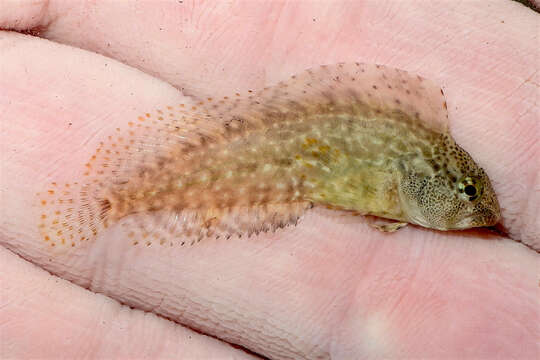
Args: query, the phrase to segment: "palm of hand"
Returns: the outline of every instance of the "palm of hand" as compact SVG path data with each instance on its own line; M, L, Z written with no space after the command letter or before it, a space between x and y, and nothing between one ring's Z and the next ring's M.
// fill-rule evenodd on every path
M397 16L388 21L383 6L335 4L329 9L293 4L279 12L277 4L224 6L209 10L168 4L162 10L146 9L145 27L135 36L114 26L111 11L76 9L68 16L61 16L43 36L100 52L150 73L154 78L95 54L9 33L0 34L3 49L0 108L10 122L4 125L2 177L4 219L0 228L2 245L54 274L138 309L146 310L272 358L317 357L355 358L381 355L388 357L492 356L533 356L538 350L533 342L538 334L537 254L516 242L476 232L444 233L409 227L389 236L368 228L361 218L353 218L328 210L312 211L296 228L246 240L204 242L193 248L133 248L113 236L80 252L55 255L36 242L31 203L33 193L53 178L67 177L84 163L94 145L126 120L126 116L187 99L159 77L194 97L224 96L242 89L258 89L310 66L341 61L385 62L443 82L449 103L453 135L489 170L504 211L503 216L511 237L535 246L540 228L531 204L538 203L538 191L516 195L516 187L538 189L534 175L538 172L534 102L536 65L519 56L520 51L534 52L533 41L519 43L519 52L507 45L514 36L488 20L501 15L508 26L519 19L521 40L535 24L527 10L504 4L491 15L478 15L493 31L479 30L465 36L458 35L466 16L454 11L441 28L432 18L437 9L399 9L391 2L386 9ZM52 356L56 345L75 356L79 346L67 346L66 333L83 344L91 327L96 342L89 345L96 356L137 355L169 356L182 350L185 357L251 356L163 319L122 308L111 301L49 276L3 250L2 255L6 268L2 282L10 305L25 297L24 307L3 306L3 314L33 326L6 327L19 344L31 341L35 351ZM78 21L91 28L97 23L106 24L107 41L96 32L72 30ZM443 43L427 55L403 47L430 48ZM132 23L131 12L124 12L123 24ZM148 327L156 330L157 339L144 334ZM474 62L467 58L470 47L478 57ZM396 33L401 28L400 40L384 32ZM186 21L178 33L178 19ZM471 6L470 13L484 11ZM40 341L45 333L51 341ZM112 351L113 342L121 345Z

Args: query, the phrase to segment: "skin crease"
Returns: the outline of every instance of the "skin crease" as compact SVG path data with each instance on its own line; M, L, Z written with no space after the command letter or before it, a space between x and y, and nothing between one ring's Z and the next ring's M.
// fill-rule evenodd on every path
M0 108L2 112L2 215L0 238L5 249L2 253L1 356L22 358L63 356L128 357L136 356L202 358L248 358L240 351L182 328L165 317L271 358L533 358L538 356L539 314L538 254L518 242L474 231L446 233L408 227L388 236L370 228L364 219L324 209L310 212L296 228L257 238L203 243L191 248L134 248L111 233L93 246L70 253L54 253L36 241L30 197L38 186L59 177L70 179L99 141L130 117L170 102L189 101L166 82L194 97L217 96L264 87L317 64L359 60L401 67L441 83L445 87L454 138L489 172L503 211L503 223L512 237L537 248L540 229L536 215L539 202L538 165L538 109L534 103L539 81L534 34L539 25L537 15L518 4L503 1L484 4L473 2L432 6L412 2L342 3L273 3L195 4L184 3L114 3L50 2L48 6L28 5L11 12L7 3L0 10L0 27L24 30L41 26L41 36L71 47L9 33L0 34ZM122 339L118 327L132 331L132 337ZM77 47L105 54L108 58L81 51ZM142 353L136 353L132 344L139 344ZM151 311L159 316L144 315L141 310ZM121 308L114 300L133 306Z

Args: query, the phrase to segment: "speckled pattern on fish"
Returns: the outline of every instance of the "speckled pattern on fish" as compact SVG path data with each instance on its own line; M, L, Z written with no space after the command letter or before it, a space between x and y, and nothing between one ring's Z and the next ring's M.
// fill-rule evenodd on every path
M353 63L326 66L306 71L274 86L242 96L238 94L220 99L209 98L192 108L181 104L145 114L127 123L126 127L102 142L83 168L79 178L68 184L53 183L37 196L41 219L39 227L42 240L54 246L73 246L97 238L107 227L118 226L133 244L159 245L192 244L206 238L251 235L295 224L306 210L318 205L396 220L396 226L380 227L392 231L407 223L443 230L495 225L500 217L499 206L487 175L464 150L457 145L448 132L447 106L441 88L430 81L408 72L379 65Z

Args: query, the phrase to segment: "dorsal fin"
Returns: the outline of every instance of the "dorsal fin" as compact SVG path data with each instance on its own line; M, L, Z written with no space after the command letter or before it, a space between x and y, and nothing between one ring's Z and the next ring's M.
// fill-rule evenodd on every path
M299 112L306 114L318 112L322 107L336 105L342 108L359 103L370 108L402 112L414 121L420 122L424 127L439 133L446 133L448 128L447 108L442 89L431 81L405 71L380 65L357 63L343 63L334 65L324 65L318 68L307 70L275 85L242 97L238 95L203 106L212 118L220 118L226 126L241 121L237 126L247 128L267 125L268 117L275 121L285 114Z

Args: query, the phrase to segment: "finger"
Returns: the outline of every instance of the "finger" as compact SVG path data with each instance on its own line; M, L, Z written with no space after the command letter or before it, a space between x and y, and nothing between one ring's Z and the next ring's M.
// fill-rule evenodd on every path
M172 322L143 311L128 308L102 295L97 295L41 270L10 252L2 248L0 252L0 261L2 265L0 317L0 341L2 345L0 352L2 358L130 358L186 358L253 359L253 357L224 343L182 327Z
M221 75L227 74L241 85L247 69L256 62L266 45L262 42L251 42L250 33L255 33L259 24L258 19L265 17L270 12L277 12L276 3L266 2L221 3L217 2L202 6L197 2L187 1L161 1L158 6L153 1L105 1L96 3L87 1L37 1L22 7L16 2L6 2L0 14L0 28L29 32L48 39L97 52L116 59L162 79L189 93L200 93L201 87L219 89L228 82ZM240 62L228 32L240 36L253 46L247 57ZM238 14L245 27L241 28L232 22L218 29L215 25L228 12ZM207 37L199 28L214 28L215 36ZM185 71L197 68L195 72ZM200 73L206 68L205 74Z
M281 2L197 3L185 2L162 2L158 8L153 2L96 2L49 1L32 3L20 10L16 2L5 3L6 8L0 21L1 27L35 31L44 37L104 54L165 80L187 93L203 97L228 95L237 91L264 87L311 66L339 61L362 61L388 64L418 73L444 85L451 118L451 130L458 143L468 150L488 172L501 202L504 224L510 236L535 248L540 249L540 221L537 215L540 202L539 164L535 160L540 152L537 138L540 130L537 118L538 106L535 102L539 75L536 60L540 55L535 38L538 19L532 11L514 2L498 2L487 8L474 3L465 3L465 7L444 9L419 2L381 2L288 3L284 8Z
M415 357L420 354L452 356L463 353L463 348L477 350L469 341L487 342L487 337L472 336L480 330L501 347L487 346L469 356L497 353L524 355L535 351L534 339L537 310L535 268L538 260L532 253L509 241L405 229L390 238L364 227L357 218L343 217L329 211L310 213L295 229L249 240L236 239L204 242L191 248L175 247L138 247L111 232L88 245L55 251L37 235L38 215L32 201L35 192L52 178L72 179L101 140L132 116L136 118L140 108L150 108L183 101L173 89L144 75L100 57L52 44L11 35L2 48L26 55L4 65L7 96L2 106L8 119L14 119L3 140L14 153L2 170L13 175L4 185L7 190L2 209L9 209L12 220L2 222L3 244L62 277L140 309L148 310L274 358L320 358L331 357L354 358L374 354L392 357L405 353ZM439 330L441 318L454 320L457 327L469 329L458 334L450 329ZM58 130L69 119L77 119L74 131ZM36 59L33 52L53 61L44 64L24 59ZM34 101L35 108L20 100L22 95ZM69 79L60 76L70 64ZM494 294L520 293L514 297ZM54 91L47 85L55 81ZM381 333L390 334L388 342Z

